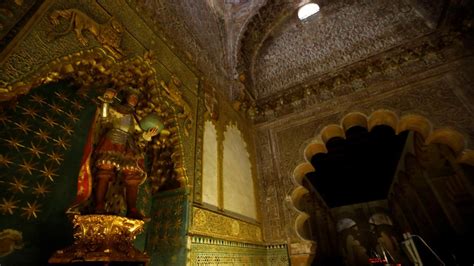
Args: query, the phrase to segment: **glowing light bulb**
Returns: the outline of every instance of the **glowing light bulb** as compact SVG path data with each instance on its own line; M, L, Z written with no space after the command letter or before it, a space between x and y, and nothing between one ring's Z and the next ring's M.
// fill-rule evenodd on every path
M309 3L300 7L298 11L298 18L301 20L303 20L317 13L320 9L319 5L315 3Z

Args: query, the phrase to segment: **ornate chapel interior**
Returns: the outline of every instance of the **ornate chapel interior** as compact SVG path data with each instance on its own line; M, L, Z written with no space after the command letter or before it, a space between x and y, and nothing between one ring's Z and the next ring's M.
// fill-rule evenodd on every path
M462 0L4 0L0 5L0 265L232 265L421 265L473 265L473 251L474 207L474 1ZM161 126L158 134L135 144L143 167L121 169L109 161L115 176L108 181L106 214L93 210L103 175L97 161L100 114L110 107L139 123L138 131L143 130L145 119ZM129 90L137 91L138 104L124 112ZM131 182L125 173L136 168L147 178ZM317 7L316 13L302 18L302 8ZM131 183L138 185L138 193L132 194ZM117 245L109 249L107 241L116 241ZM130 208L136 205L137 212L130 216Z

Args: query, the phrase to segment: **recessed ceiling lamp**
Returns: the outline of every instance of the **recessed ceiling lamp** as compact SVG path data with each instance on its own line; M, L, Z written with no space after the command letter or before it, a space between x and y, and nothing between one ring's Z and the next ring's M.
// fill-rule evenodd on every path
M318 4L314 3L307 3L300 7L298 11L298 17L300 20L304 20L309 17L319 12L320 8Z

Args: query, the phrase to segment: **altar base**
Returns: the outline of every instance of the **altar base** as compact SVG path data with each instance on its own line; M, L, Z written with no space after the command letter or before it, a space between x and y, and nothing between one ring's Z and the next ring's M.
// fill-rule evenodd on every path
M147 265L150 260L148 255L138 250L134 247L133 242L138 234L143 232L144 221L113 215L76 215L73 220L74 228L74 244L64 249L56 251L49 260L49 264L65 264L86 265L90 263L108 265L114 265L114 263L124 263L142 265Z

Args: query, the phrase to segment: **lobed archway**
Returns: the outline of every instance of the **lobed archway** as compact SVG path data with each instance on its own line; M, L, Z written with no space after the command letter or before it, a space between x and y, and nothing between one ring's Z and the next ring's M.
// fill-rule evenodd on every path
M474 151L469 149L464 134L455 129L446 127L435 128L432 122L424 116L416 114L408 114L400 117L395 112L384 109L380 109L373 112L368 116L360 112L353 112L349 113L342 118L338 124L331 124L323 127L317 136L310 140L304 149L304 162L296 166L291 177L293 185L293 187L287 197L290 209L293 232L299 240L299 243L309 244L315 247L317 243L305 238L303 234L303 227L306 221L311 216L298 208L300 201L308 191L302 184L302 180L307 174L316 170L311 163L311 158L318 153L327 153L328 151L326 144L331 138L337 137L346 139L346 131L355 126L364 127L370 132L374 127L382 125L389 126L398 134L405 131L413 131L419 133L424 140L424 145L437 144L443 144L448 146L452 150L457 162L472 165L474 166ZM306 254L312 258L315 254Z

